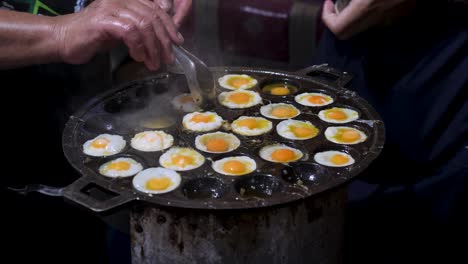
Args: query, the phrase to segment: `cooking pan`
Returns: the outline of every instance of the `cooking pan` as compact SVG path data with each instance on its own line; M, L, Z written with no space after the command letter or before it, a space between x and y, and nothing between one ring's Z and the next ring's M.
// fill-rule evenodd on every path
M319 135L313 139L301 141L293 141L282 138L277 134L275 129L264 135L256 137L248 137L238 136L242 145L228 156L246 155L257 161L257 170L251 174L235 177L218 174L211 169L211 160L216 160L227 156L202 153L207 159L204 165L197 169L180 173L182 178L181 185L174 191L158 195L149 195L133 189L131 178L108 178L99 174L98 169L104 162L119 157L131 157L142 163L144 168L159 167L158 158L165 151L153 152L140 152L128 146L131 138L137 133L148 129L141 125L143 119L149 116L166 121L160 129L175 136L174 146L194 147L194 139L198 134L185 132L181 126L181 119L184 114L172 106L171 99L177 95L189 91L183 75L168 73L160 74L127 83L94 97L70 118L65 127L62 140L65 156L73 167L80 172L81 177L59 192L42 191L47 194L62 195L67 200L96 212L105 212L130 202L136 201L171 207L202 209L246 209L279 205L304 199L337 187L350 181L367 167L381 152L385 138L384 125L375 109L354 92L345 88L352 78L350 74L331 68L326 65L317 65L295 72L243 67L222 67L210 68L215 80L226 74L247 74L257 79L258 83L252 90L259 92L263 100L263 104L283 102L291 103L301 110L301 115L293 119L310 121L320 129ZM356 110L361 118L345 125L357 128L365 132L369 136L365 142L354 145L340 145L328 141L323 134L326 128L334 125L325 122L318 118L318 111L333 106L341 106ZM122 135L127 142L127 146L121 153L108 157L93 157L83 154L83 143L103 133ZM277 164L260 159L258 152L261 147L273 143L281 143L300 149L305 155L300 161L287 164ZM326 167L314 161L314 153L327 150L339 150L351 154L356 161L353 165L341 168ZM303 92L319 92L327 94L334 98L334 104L322 107L308 107L298 104L293 100L295 95ZM259 116L259 106L246 109L229 109L217 104L214 110L229 122L243 115ZM262 87L272 83L286 83L298 88L294 94L283 96L274 96L262 92ZM216 93L218 94L224 90L217 84ZM272 120L274 126L280 121Z

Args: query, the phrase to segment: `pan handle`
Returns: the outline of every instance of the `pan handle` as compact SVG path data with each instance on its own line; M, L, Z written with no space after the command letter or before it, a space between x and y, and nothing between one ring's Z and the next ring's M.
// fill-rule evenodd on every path
M343 88L353 79L353 75L349 73L340 71L334 68L328 66L328 64L323 64L319 65L314 65L300 70L295 73L301 75L305 75L313 77L316 76L321 76L331 80L326 81L337 87Z
M107 211L134 200L134 198L132 194L118 193L114 192L105 187L105 184L102 183L93 178L83 176L68 186L63 191L64 198L98 213Z

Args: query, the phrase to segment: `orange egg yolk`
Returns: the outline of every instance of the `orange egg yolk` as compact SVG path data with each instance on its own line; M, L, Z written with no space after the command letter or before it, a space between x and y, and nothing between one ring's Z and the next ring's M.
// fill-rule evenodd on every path
M99 138L95 140L94 140L91 145L92 147L97 148L104 148L111 142L108 139L104 138Z
M191 119L191 121L198 123L208 123L212 121L212 116L201 114L195 114Z
M250 79L243 77L232 77L227 81L228 85L236 88L237 89L244 85L248 84L250 83Z
M147 189L150 190L164 190L171 186L172 182L168 177L163 177L159 178L153 178L147 181L146 186Z
M335 154L337 155L333 155L330 160L333 164L340 165L346 164L349 160L349 158L347 156L339 154Z
M226 162L223 166L223 169L224 171L229 173L236 174L244 173L246 170L246 165L241 162L236 160Z
M108 169L110 170L125 171L130 169L130 163L125 161L119 161L117 162L113 162L109 164Z
M190 96L185 96L183 97L182 97L180 101L182 102L180 103L189 103L193 102L193 98Z
M346 115L343 111L337 110L331 110L326 113L327 118L335 120L345 120L347 116Z
M294 116L296 113L296 111L297 110L286 107L279 106L281 107L278 107L274 108L271 112L272 115L278 118L286 118Z
M328 101L325 97L317 95L314 95L307 98L307 99L310 103L320 105L320 104L324 104Z
M175 165L179 166L183 168L186 167L186 166L194 163L194 161L192 157L183 155L177 155L172 158L172 163Z
M228 150L229 146L228 142L225 141L227 140L221 139L211 139L206 142L206 147L208 151L215 152L223 152Z
M239 121L235 123L239 124L237 125L243 127L248 127L246 128L252 129L257 128L257 121L254 119L250 118L246 118L246 119L239 120Z
M281 162L285 162L289 161L294 160L295 156L295 154L292 150L288 149L279 149L272 152L271 156L273 160Z
M250 99L250 95L246 93L238 92L236 93L234 93L229 96L228 100L237 104L243 104L248 103Z
M287 95L291 92L290 91L287 87L283 86L277 86L279 87L275 87L271 89L271 94L274 95Z
M317 134L317 129L306 127L298 127L292 126L291 129L295 136L299 138L302 138L314 136Z
M359 140L361 138L361 134L360 136L359 132L352 130L347 130L343 132L341 136L342 141L347 142L353 142Z

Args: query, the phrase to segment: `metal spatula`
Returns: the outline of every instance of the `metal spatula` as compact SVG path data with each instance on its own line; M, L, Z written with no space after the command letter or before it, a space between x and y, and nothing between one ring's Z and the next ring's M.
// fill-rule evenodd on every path
M175 65L168 67L168 70L175 73L184 74L186 78L192 96L197 105L204 110L209 110L214 108L216 99L215 88L215 83L211 72L204 62L186 50L179 46L173 46L173 50L175 57Z

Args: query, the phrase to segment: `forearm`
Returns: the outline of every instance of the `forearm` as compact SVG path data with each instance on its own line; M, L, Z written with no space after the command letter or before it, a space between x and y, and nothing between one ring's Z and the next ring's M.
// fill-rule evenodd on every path
M55 22L56 18L42 16L38 16L20 12L0 10L0 69L12 68L36 64L50 63L59 61L59 55L57 42Z

